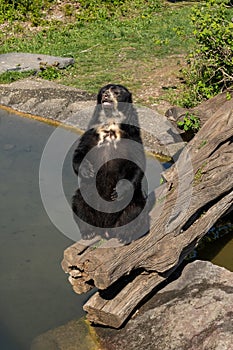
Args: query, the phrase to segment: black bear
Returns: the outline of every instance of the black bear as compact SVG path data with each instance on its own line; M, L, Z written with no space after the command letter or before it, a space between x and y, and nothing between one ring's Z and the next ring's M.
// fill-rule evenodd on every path
M148 214L145 210L147 198L142 186L145 168L145 156L138 121L137 113L132 103L132 96L128 89L121 85L109 84L100 89L97 98L97 104L88 129L81 137L73 156L73 169L79 177L79 187L72 199L72 208L83 239L90 239L97 235L107 238L117 237L122 243L128 243L146 233L149 229L149 223Z

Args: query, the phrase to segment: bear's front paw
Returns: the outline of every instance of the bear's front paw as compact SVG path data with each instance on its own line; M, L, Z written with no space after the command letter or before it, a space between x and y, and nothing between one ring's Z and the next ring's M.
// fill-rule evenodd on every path
M111 199L114 200L120 201L124 199L132 198L133 194L134 188L131 182L125 179L123 179L118 182L111 195Z
M84 178L93 178L95 174L93 165L92 164L89 160L85 159L82 162L80 169L80 176Z
M116 188L114 188L112 193L111 194L111 200L114 201L118 198L118 194L116 190Z

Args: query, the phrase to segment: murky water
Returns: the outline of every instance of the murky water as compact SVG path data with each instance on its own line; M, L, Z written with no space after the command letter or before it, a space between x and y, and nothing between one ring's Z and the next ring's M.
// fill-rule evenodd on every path
M59 128L61 140L54 148L49 147L46 152L54 151L57 156L47 159L47 166L39 173L42 154L48 141L56 128L41 122L10 114L5 111L0 110L0 251L0 268L1 274L0 297L0 336L1 350L21 349L25 350L30 348L30 344L34 337L52 328L57 327L83 315L82 305L89 295L79 296L73 292L60 265L64 249L74 242L61 232L72 232L68 237L73 235L72 213L66 202L64 206L60 196L65 194L68 203L76 188L77 180L71 167L72 147L64 159L62 178L64 193L60 193L56 186L60 166L55 158L60 156L67 140L73 140L78 137L71 131ZM148 166L151 180L149 184L151 190L159 185L160 175L163 168L159 162L149 157ZM43 191L49 188L53 197L47 208L50 216L54 223L50 221L41 199L39 180ZM42 187L47 180L47 187Z
M203 239L200 243L198 248L196 252L198 259L209 260L215 264L226 268L233 272L233 227L232 212L226 216L218 221L210 231Z
M228 240L223 247L221 246L219 251L216 255L212 260L213 263L227 268L231 271L233 272L233 243L232 234L231 237L228 238Z
M39 167L42 152L49 137L55 128L46 124L16 116L0 110L0 269L1 273L0 292L0 350L21 349L28 349L32 339L39 334L65 323L74 318L81 317L84 313L82 309L83 302L87 299L87 295L79 296L73 292L60 265L64 249L74 242L60 232L51 222L42 204L39 188ZM76 181L67 158L67 164L65 173L67 196L74 192Z

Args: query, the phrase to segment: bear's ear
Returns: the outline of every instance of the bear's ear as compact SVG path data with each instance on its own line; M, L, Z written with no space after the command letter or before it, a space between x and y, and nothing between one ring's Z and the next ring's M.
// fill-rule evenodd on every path
M118 85L120 88L123 101L129 103L133 103L132 94L127 88L122 85Z
M102 99L103 89L100 89L97 96L97 104L101 104Z
M132 97L132 93L129 92L129 94L128 101L126 102L133 103Z

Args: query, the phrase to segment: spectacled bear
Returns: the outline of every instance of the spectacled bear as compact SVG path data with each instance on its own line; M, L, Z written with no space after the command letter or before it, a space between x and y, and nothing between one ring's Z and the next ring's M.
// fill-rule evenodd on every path
M145 168L145 157L137 113L132 103L132 95L128 89L121 85L109 84L101 88L97 96L97 104L89 125L89 129L81 137L73 155L73 168L79 179L79 187L73 197L72 204L75 219L79 227L83 239L90 239L97 235L107 238L117 237L121 243L128 243L146 233L149 229L148 213L144 213L147 198L142 186Z

